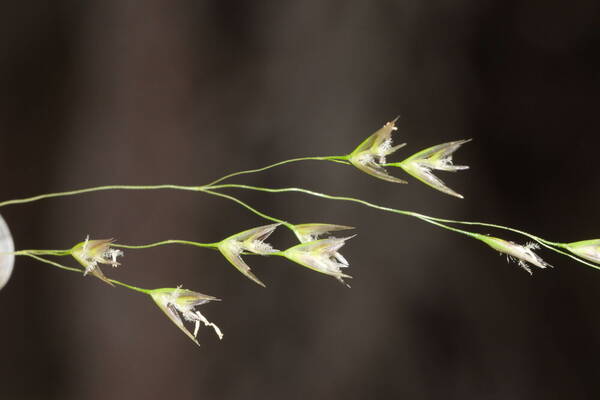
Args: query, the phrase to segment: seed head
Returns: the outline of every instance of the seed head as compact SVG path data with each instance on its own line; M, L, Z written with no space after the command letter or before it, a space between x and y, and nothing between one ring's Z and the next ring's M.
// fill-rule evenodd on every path
M396 183L407 183L405 181L390 175L383 166L386 162L386 157L390 155L400 148L406 145L404 143L399 145L393 146L391 136L393 131L397 130L395 123L398 118L392 121L387 123L380 129L370 136L364 141L348 156L348 160L357 168L368 174L380 179Z
M355 236L350 237L321 239L299 244L284 251L282 255L294 262L314 270L334 277L344 284L343 278L353 278L341 271L349 266L348 261L337 251L344 245L346 240L350 239Z
M319 223L307 223L305 224L299 224L293 226L293 231L301 243L311 242L317 240L321 236L331 232L343 230L355 229L352 227L339 225Z
M210 301L219 301L217 298L177 287L178 288L163 288L150 291L150 295L159 307L176 326L198 345L197 335L201 322L206 326L211 326L219 338L222 339L223 335L218 326L210 322L198 311L195 308ZM185 327L184 320L195 324L193 334Z
M592 240L588 240L570 243L566 245L567 249L574 254L589 261L600 264L600 239L594 239Z
M243 274L256 283L264 287L265 285L252 273L250 268L241 257L241 253L245 251L257 254L265 255L279 251L264 242L279 225L279 223L259 227L244 231L240 233L230 236L219 243L218 249L229 262Z
M543 269L547 267L553 267L532 251L539 248L539 244L531 242L523 246L513 242L489 236L482 235L478 235L478 238L489 246L503 254L506 254L508 260L515 262L525 270L531 274L533 273L529 264L530 264Z
M113 284L108 280L99 267L99 264L108 264L113 267L117 267L121 264L117 261L117 257L123 256L123 251L111 248L110 246L114 239L89 240L89 236L84 240L86 241L76 244L71 250L71 254L84 268L84 275L90 273L110 285Z
M472 139L466 139L442 144L431 147L421 151L413 155L402 162L390 164L390 165L402 168L409 174L435 189L459 198L463 198L463 196L446 186L443 181L433 174L431 170L439 170L453 172L468 169L468 166L453 165L452 158L453 153L461 146Z

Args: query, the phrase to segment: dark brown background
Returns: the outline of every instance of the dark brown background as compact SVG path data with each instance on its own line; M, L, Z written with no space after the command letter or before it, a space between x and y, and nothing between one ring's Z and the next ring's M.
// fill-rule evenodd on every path
M6 2L0 7L0 169L4 178L0 199L106 184L203 184L227 172L298 156L346 153L384 122L401 114L398 138L410 144L403 154L452 139L475 138L457 154L457 162L472 165L472 170L447 177L449 185L466 196L463 201L438 193L411 179L406 187L378 181L347 167L317 163L294 164L238 181L270 186L297 185L336 194L353 194L383 204L450 217L508 224L563 242L600 236L598 149L600 82L599 4L595 1L415 1L190 2L112 0L108 1ZM122 268L107 274L143 287L184 286L225 299L202 309L207 317L220 325L226 335L222 343L207 329L200 330L201 350L195 348L146 297L19 258L11 282L0 294L0 398L5 399L304 399L308 398L505 399L596 399L600 394L600 272L543 252L556 269L536 272L533 278L480 244L411 219L298 195L238 194L258 208L293 222L325 221L356 226L358 235L344 249L355 278L349 291L330 278L277 259L251 258L253 269L269 286L263 290L244 278L214 252L182 247L127 252ZM264 222L229 202L187 192L105 192L1 209L14 234L17 248L66 248L90 234L95 238L116 237L123 243L143 243L171 238L211 241ZM293 243L292 236L283 229L272 237L278 247Z

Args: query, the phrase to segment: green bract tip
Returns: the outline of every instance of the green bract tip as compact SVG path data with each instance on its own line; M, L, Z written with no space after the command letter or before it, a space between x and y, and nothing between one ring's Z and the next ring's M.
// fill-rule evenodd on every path
M406 143L394 146L392 146L392 140L391 135L393 131L397 130L395 123L398 118L392 121L387 123L361 143L347 158L355 167L368 174L380 179L396 183L407 183L406 181L392 176L387 172L383 166L386 162L386 157L390 155L400 148L406 145Z
M211 301L219 301L217 298L177 287L179 288L162 288L149 291L149 294L159 307L176 326L198 345L197 335L201 321L206 326L211 326L221 340L223 335L220 329L214 324L210 322L198 311L194 308ZM194 323L194 330L193 335L185 326L183 320Z
M588 240L575 242L566 244L565 246L569 251L578 256L587 260L595 263L600 264L600 239L594 239L592 240Z
M472 139L467 139L441 144L422 150L403 161L398 163L389 164L389 165L399 167L417 179L435 189L445 193L462 199L463 196L446 186L443 181L433 174L431 170L439 170L453 172L468 169L468 166L463 166L453 165L452 160L453 153L461 146Z
M241 232L231 236L225 239L218 244L218 248L223 255L233 266L250 279L265 288L265 284L261 281L251 272L250 268L239 255L244 251L246 251L257 254L266 255L279 251L273 248L269 244L264 242L280 224L278 223L258 227Z

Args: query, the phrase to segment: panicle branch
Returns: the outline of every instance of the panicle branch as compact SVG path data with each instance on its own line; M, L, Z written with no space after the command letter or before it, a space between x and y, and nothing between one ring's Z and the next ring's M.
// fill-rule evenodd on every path
M16 256L22 255L66 271L94 276L110 286L119 286L149 296L171 321L198 346L198 334L201 325L212 328L219 339L224 338L220 328L202 315L197 307L220 299L180 287L171 288L145 289L107 277L101 269L101 265L119 266L124 253L122 249L139 250L174 244L191 246L219 251L227 262L252 281L261 286L266 286L253 272L243 256L277 256L320 273L331 276L348 286L344 280L352 277L347 273L350 263L339 251L353 236L335 237L330 234L354 228L329 222L304 222L294 223L266 214L237 197L221 192L227 189L238 189L274 193L296 192L319 198L354 203L381 211L415 218L435 226L481 242L515 262L531 274L534 268L545 269L552 266L538 255L540 246L596 269L600 269L600 239L583 240L567 243L553 242L521 230L497 224L439 218L412 211L379 205L360 198L333 195L296 187L272 188L223 182L232 178L265 171L288 164L306 161L325 161L353 167L377 179L395 183L408 183L389 173L386 167L396 167L432 188L452 196L463 199L462 195L450 188L432 172L437 171L455 172L465 170L470 167L453 163L453 154L471 139L453 141L429 147L397 162L388 162L406 143L394 144L394 133L398 130L395 118L365 138L351 153L345 155L300 157L277 162L263 167L230 173L202 186L189 186L169 184L153 185L108 185L39 195L0 202L0 207L30 203L42 200L109 190L179 190L203 193L232 201L259 217L271 223L247 228L214 242L172 239L139 245L118 244L112 239L86 239L65 250L15 250L12 235L4 219L0 215L0 290L4 287L11 275ZM292 232L298 242L283 250L278 250L269 242L280 225ZM468 231L465 227L493 229L522 236L531 242L520 244L482 232ZM47 258L70 256L78 263L78 267L67 266Z

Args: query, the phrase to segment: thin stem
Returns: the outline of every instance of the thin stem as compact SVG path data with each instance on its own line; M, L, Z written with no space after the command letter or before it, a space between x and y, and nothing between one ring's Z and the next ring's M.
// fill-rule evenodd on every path
M251 190L274 193L291 192L298 192L308 194L312 196L324 198L332 200L337 200L353 202L384 211L414 217L429 222L434 221L442 223L452 223L468 225L475 225L495 228L509 231L523 235L543 244L553 246L564 247L562 243L557 243L546 240L529 233L516 229L500 225L485 223L462 221L433 217L415 212L387 207L374 204L364 200L350 197L330 195L306 189L293 187L287 188L268 188L236 184L224 184L211 187L211 189L232 188L237 188Z
M457 220L445 219L427 216L422 214L414 213L415 217L421 216L425 219L438 222L460 224L465 225L489 227L516 233L529 238L535 241L544 247L559 254L567 256L584 265L600 270L600 266L587 261L563 250L560 248L566 248L566 244L557 242L553 242L524 231L517 229L501 225L488 223L474 222Z
M440 222L430 218L428 216L405 210L401 210L374 204L364 200L351 197L339 196L330 195L301 188L266 188L247 185L231 184L222 184L224 185L213 186L212 189L231 188L237 188L274 193L289 192L298 192L332 200L337 200L353 202L361 204L371 208L403 215L414 217L443 228L449 230L469 236L473 237L477 236L474 233L447 226Z
M60 192L50 193L24 198L9 200L0 202L0 207L16 204L22 204L50 198L70 196L93 192L109 190L153 190L168 189L192 191L197 191L201 188L197 186L191 186L167 184L159 185L108 185ZM282 161L260 168L236 172L224 176L203 187L209 187L215 184L232 177L247 174L264 171L278 166L299 161L314 160L327 161L344 164L348 165L347 156L323 156L319 157L304 157L291 159Z
M349 164L346 160L348 156L322 156L320 157L304 157L291 159L282 161L260 168L254 169L235 172L224 176L215 180L207 185L205 185L209 187L232 177L247 174L265 171L266 170L282 165L295 162L311 160L328 161L345 164Z
M143 245L129 245L113 243L111 246L116 248L135 249L143 249L156 247L164 245L175 244L181 244L194 246L198 247L209 248L214 248L218 247L218 243L202 243L193 241L181 240L166 240L158 242Z
M350 197L328 195L323 193L313 191L301 188L266 188L247 185L231 184L215 185L210 189L233 188L237 188L274 193L287 192L300 192L323 198L334 200L350 201L362 204L372 208L404 215L415 217L424 221L452 231L472 237L477 237L474 233L456 228L450 227L439 222L430 219L426 216L410 211L395 209L374 204L364 200ZM228 196L216 192L212 192L217 195ZM236 200L241 203L237 198ZM290 224L292 228L294 226Z
M414 212L396 209L388 207L377 205L361 199L350 197L330 195L306 189L293 187L283 188L268 188L237 184L222 184L222 185L211 186L211 190L229 188L236 188L273 193L294 192L298 192L308 194L312 196L335 200L347 201L362 204L369 207L389 212L421 218L426 218L428 217Z
M66 256L71 254L71 250L43 250L32 249L28 250L21 250L13 252L12 254L17 255L28 255L32 254L37 255L45 255L62 256Z
M288 222L268 215L262 212L257 210L251 206L236 197L217 192L203 188L201 188L201 191L206 193L212 195L228 199L233 201L241 205L255 214L265 219L275 222L279 223L293 230L293 224ZM222 186L227 186L226 184Z
M44 194L31 197L11 200L0 202L0 208L7 205L28 203L44 199L58 197L69 196L99 191L112 190L150 190L171 189L193 191L198 191L197 187L193 186L184 186L178 185L165 184L161 185L111 185L94 187L62 192Z
M500 225L494 224L453 220L433 217L410 211L391 208L374 204L364 200L351 197L339 196L330 195L301 188L289 187L291 188L269 188L246 185L234 184L224 184L211 187L212 189L231 188L236 188L273 193L292 192L298 192L307 194L313 196L333 200L337 200L353 202L361 204L371 208L417 218L421 220L455 232L463 234L477 239L477 234L459 229L447 226L446 223L453 223L458 224L489 227L512 232L525 236L539 243L543 246L553 251L571 258L583 264L600 270L600 266L591 263L579 258L560 249L565 247L564 243L552 242L544 239L524 231Z
M58 263L33 254L22 253L21 255L25 255L35 259L39 261L56 267L65 270L79 273L83 274L84 272L83 270L76 268L68 267ZM145 289L130 285L120 281L112 279L107 280L112 283L129 289L146 294L150 294L150 290Z
M81 273L85 272L78 268L68 267L58 263L33 254L24 253L20 255L25 255L35 259L42 262L46 263L61 269L73 272Z
M565 245L561 243L553 242L549 241L527 232L513 228L505 226L495 224L478 222L474 222L457 220L445 219L433 217L424 216L428 218L439 222L465 225L489 227L508 231L522 235L532 239L540 243L552 246L563 247Z
M131 285L125 283L117 280L112 279L108 279L108 281L112 283L129 289L135 291L146 294L150 294L151 290L145 289Z
M600 270L600 266L598 265L593 264L578 257L572 254L566 252L562 250L547 244L545 243L552 243L547 241L542 241L534 239L535 240L543 246L553 251L571 258L578 262L591 267L595 269ZM564 245L560 243L561 247ZM530 236L533 238L533 235Z
M478 237L478 234L449 226L434 220L429 219L425 217L419 217L415 215L415 217L420 219L431 224L438 226L444 229L458 233L480 240Z

